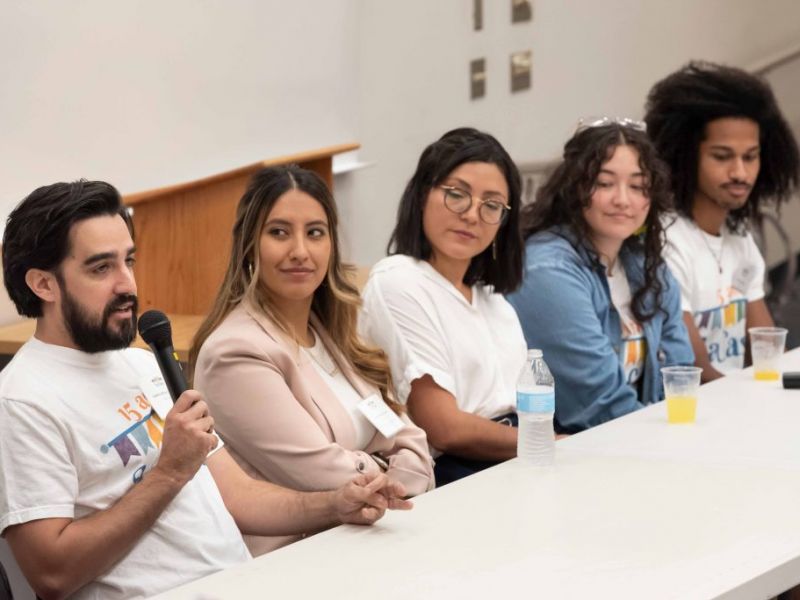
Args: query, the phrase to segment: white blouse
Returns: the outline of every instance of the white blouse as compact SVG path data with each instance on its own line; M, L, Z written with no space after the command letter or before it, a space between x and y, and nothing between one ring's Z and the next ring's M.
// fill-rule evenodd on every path
M377 431L358 408L362 398L338 367L335 361L316 334L313 347L301 348L311 359L312 365L340 402L352 419L356 435L356 450L362 450L367 447Z
M515 411L516 383L526 359L526 343L516 313L502 295L485 286L473 286L471 303L445 278L428 263L403 255L396 255L382 259L372 269L363 294L363 305L358 326L362 336L387 352L399 402L406 403L413 380L430 375L438 385L453 395L460 410L488 418L497 417Z

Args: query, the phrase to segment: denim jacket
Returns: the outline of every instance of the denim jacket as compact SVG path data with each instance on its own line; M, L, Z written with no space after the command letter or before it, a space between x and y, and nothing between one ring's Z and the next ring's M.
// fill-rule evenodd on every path
M527 241L523 283L520 289L508 296L520 319L528 347L541 349L553 375L556 386L556 424L559 431L578 432L664 399L660 370L664 366L693 364L694 356L682 317L679 286L665 264L660 268L659 274L663 287L661 309L642 325L647 348L639 395L636 389L627 383L619 357L622 334L620 315L612 303L605 269L566 228L555 228L532 235ZM644 283L644 257L642 252L623 246L618 259L624 267L633 295ZM648 294L646 308L650 310L655 299Z

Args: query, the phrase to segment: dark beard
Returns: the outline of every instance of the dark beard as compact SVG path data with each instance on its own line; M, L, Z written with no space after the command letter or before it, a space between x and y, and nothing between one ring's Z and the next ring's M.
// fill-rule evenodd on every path
M88 353L96 353L127 348L136 336L136 329L138 306L136 295L126 294L118 295L108 303L104 310L99 323L93 322L82 306L69 293L66 289L62 288L64 290L62 306L62 311L65 324L74 344L82 351ZM114 310L132 301L132 319L122 322L118 331L113 331L108 324Z

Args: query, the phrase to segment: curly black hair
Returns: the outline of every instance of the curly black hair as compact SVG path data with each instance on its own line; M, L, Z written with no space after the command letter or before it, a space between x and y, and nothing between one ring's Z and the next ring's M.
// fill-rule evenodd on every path
M704 137L707 123L720 118L739 117L751 119L759 125L761 167L747 204L729 213L726 224L734 231L745 231L748 221L760 218L760 207L770 202L778 206L787 200L797 186L800 173L800 157L797 144L791 130L781 114L769 84L762 79L737 68L699 61L694 61L655 84L647 98L645 119L648 131L662 158L670 166L674 201L678 211L690 218L698 177L697 169L699 146Z
M610 160L617 146L630 146L638 152L640 166L646 180L646 191L650 204L643 234L628 237L623 246L644 253L645 275L644 285L634 293L631 306L634 316L641 322L651 319L660 308L664 289L658 272L663 266L662 251L664 244L662 217L672 209L667 166L661 160L646 133L629 126L617 124L586 128L576 133L564 146L563 159L537 193L536 201L524 207L521 218L523 235L526 239L535 233L555 226L567 226L580 243L588 248L599 267L599 258L589 242L589 227L584 217L584 209L589 206L602 165ZM646 298L651 293L653 298L652 309L648 310Z

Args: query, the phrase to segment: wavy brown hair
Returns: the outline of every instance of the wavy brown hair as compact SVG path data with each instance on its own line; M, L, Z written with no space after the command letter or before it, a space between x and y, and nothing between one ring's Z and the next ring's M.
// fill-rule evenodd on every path
M584 209L589 206L598 175L604 163L610 160L616 148L625 145L637 150L639 165L645 177L647 194L650 204L643 234L630 236L622 245L644 253L645 284L634 293L631 304L633 315L642 323L655 315L661 305L663 286L658 272L663 266L662 250L665 242L661 217L672 208L667 167L658 157L654 146L645 132L618 123L580 130L565 145L562 160L539 191L535 202L524 207L522 213L523 236L527 238L537 232L556 226L566 226L584 246L588 248L599 266L599 258L589 242L589 228L584 216ZM653 298L652 310L648 310L646 299L651 293Z
M395 413L403 412L403 407L394 400L395 395L387 358L383 351L366 345L357 334L357 316L361 301L358 291L352 281L353 266L342 263L338 235L338 215L334 199L325 182L314 172L294 165L264 168L253 176L238 205L233 231L230 258L223 282L210 312L195 336L189 354L189 370L192 377L200 349L209 336L224 320L232 310L246 298L261 309L287 336L297 342L296 337L271 300L269 293L257 275L260 271L259 240L268 215L281 196L291 190L300 190L319 202L326 214L332 243L331 255L325 279L314 292L311 309L326 329L339 351L361 377L379 389L383 398Z

